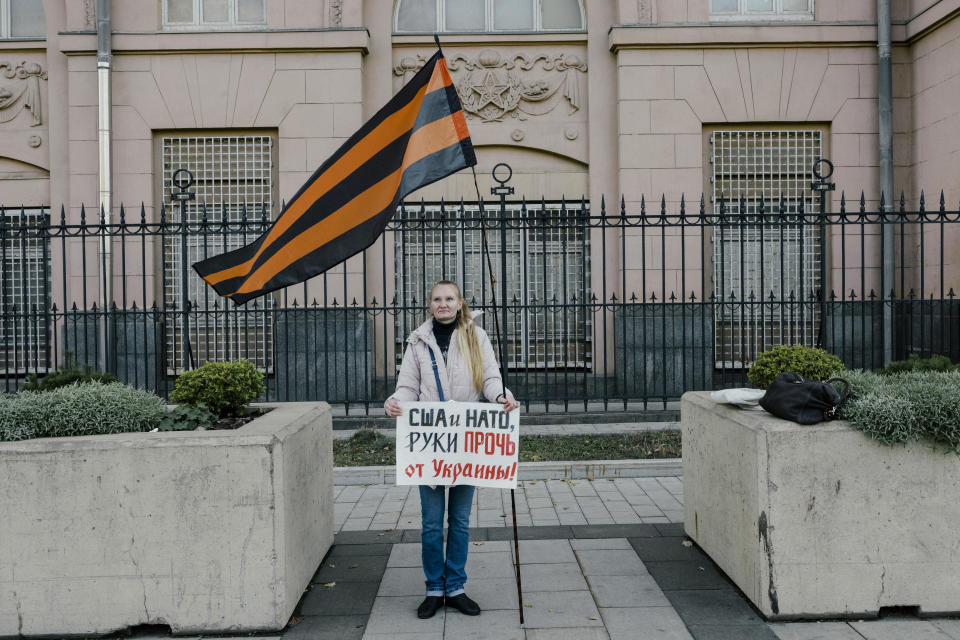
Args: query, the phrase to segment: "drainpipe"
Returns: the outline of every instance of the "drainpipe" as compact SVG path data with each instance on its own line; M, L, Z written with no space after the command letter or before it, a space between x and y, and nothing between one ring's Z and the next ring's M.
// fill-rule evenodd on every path
M109 306L113 300L112 255L110 236L107 230L111 221L112 201L112 108L111 73L112 58L111 25L111 0L97 0L97 72L98 94L98 144L99 166L99 209L102 213L105 229L100 238L100 258L101 262L100 283L101 312L104 318L103 345L103 366L105 371L111 370L110 354L112 337L109 319Z
M895 210L893 150L891 37L890 0L877 0L878 91L878 102L880 185L885 198L884 214ZM882 254L881 299L886 301L883 305L883 366L887 367L893 358L893 298L891 294L895 280L894 255L894 222L887 221L882 224Z

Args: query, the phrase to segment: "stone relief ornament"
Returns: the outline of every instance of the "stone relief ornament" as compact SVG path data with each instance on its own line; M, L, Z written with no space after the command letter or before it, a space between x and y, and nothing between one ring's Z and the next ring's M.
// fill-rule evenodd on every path
M587 64L576 54L540 54L530 58L522 54L515 55L508 59L495 50L485 49L472 59L459 54L448 59L448 65L464 110L468 117L476 117L485 122L499 122L510 116L524 121L529 116L538 116L551 112L562 102L566 101L568 116L581 108L580 74L586 73ZM394 69L394 74L406 80L427 62L425 57L419 55L415 58L404 58Z
M97 29L96 12L96 5L95 0L84 0L84 5L85 25L87 29Z
M342 27L342 22L343 0L330 0L329 7L329 11L330 27Z
M47 74L38 63L21 62L15 66L12 62L0 61L0 124L13 120L24 108L30 113L32 120L31 126L40 126L42 122L40 80L47 80Z

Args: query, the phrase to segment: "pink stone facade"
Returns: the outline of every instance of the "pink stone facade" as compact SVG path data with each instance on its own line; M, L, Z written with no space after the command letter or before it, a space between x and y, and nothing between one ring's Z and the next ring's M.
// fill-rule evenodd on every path
M824 153L836 166L832 209L837 210L841 189L876 208L879 188L875 2L871 0L814 0L809 16L760 20L712 15L709 0L592 0L584 3L585 28L560 32L444 34L444 48L457 84L477 99L468 121L478 154L481 193L489 193L491 168L499 161L512 164L516 194L534 198L588 200L597 211L601 198L636 209L642 196L675 208L683 195L693 203L710 190L707 138L716 129L815 128L822 133ZM375 112L433 50L432 36L396 32L392 0L266 0L266 25L242 29L181 29L165 27L162 0L115 0L113 4L113 197L156 221L162 199L159 139L166 134L260 133L271 137L275 151L274 214L334 149ZM94 1L45 0L46 38L0 40L0 87L30 81L38 89L39 103L16 113L0 108L0 205L64 207L68 219L78 221L81 205L94 212L98 198L97 87ZM933 202L942 188L949 207L960 199L960 65L960 0L892 0L895 185L912 203L923 190ZM668 289L679 289L681 281L699 282L707 261L700 237L690 235L651 247L644 266L632 250L623 264L595 265L591 278L623 276L635 286L643 265L650 281L669 280ZM472 176L465 171L416 194L427 201L476 199ZM80 273L80 254L69 250L53 260L67 260L69 274ZM496 91L509 83L525 87L523 96L512 102ZM37 71L23 80L5 81L3 71L16 67ZM948 282L960 279L960 262L943 257ZM359 257L346 266L351 283L363 284ZM698 248L681 264L669 258L683 245ZM877 280L878 252L867 261L867 281ZM381 252L371 252L367 273L380 274ZM836 273L840 239L833 238L830 269ZM128 274L139 275L140 261L131 259ZM628 230L626 243L639 246L641 240Z

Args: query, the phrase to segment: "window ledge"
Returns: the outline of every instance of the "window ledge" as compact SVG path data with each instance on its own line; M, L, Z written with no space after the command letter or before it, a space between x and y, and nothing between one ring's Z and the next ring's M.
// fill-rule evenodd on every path
M370 37L365 27L332 29L286 29L280 30L262 29L254 31L220 30L205 30L141 32L114 32L112 39L114 53L172 53L188 51L310 51L327 50L356 51L362 54L368 53ZM86 55L95 54L97 50L96 34L89 32L61 32L60 49L65 55Z

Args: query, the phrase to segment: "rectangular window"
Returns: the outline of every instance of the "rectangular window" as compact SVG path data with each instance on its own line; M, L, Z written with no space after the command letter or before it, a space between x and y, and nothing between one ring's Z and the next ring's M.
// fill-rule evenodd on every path
M229 29L263 27L266 23L266 0L163 0L163 24L165 29L195 29L200 28Z
M268 310L273 307L273 298L267 295L238 308L220 296L194 273L193 262L244 246L258 237L265 230L273 216L274 193L273 158L273 138L267 135L226 135L203 137L162 137L160 141L162 169L162 194L167 224L163 237L164 274L163 279L164 306L168 314L166 335L168 363L177 370L183 370L191 356L196 366L206 361L249 359L265 370L270 367L272 331ZM186 169L193 174L195 199L185 201L186 227L182 225L181 204L173 195L181 190L174 185L174 174L180 169ZM189 313L182 315L189 300Z
M821 251L819 230L813 217L799 218L803 207L810 214L814 163L822 157L823 135L820 130L714 131L710 137L712 198L715 216L723 212L720 224L714 227L712 252L714 293L717 309L716 349L718 365L726 368L746 366L761 352L781 344L802 344L815 347L819 331L821 272Z
M42 0L0 0L0 38L10 39L25 38L45 38L45 21Z
M717 21L732 20L809 20L814 18L814 0L710 0L711 20Z
M50 309L50 255L45 228L48 223L48 213L40 209L18 209L2 210L0 224L0 328L0 364L9 372L39 371L48 367L48 327L45 318Z
M506 303L508 308L506 322L498 315L507 349L507 366L513 369L581 369L590 367L591 318L586 299L589 280L587 210L576 204L545 203L532 206L508 205L505 257L497 212L487 211L490 263L484 254L478 207L474 203L441 211L438 206L400 210L395 218L399 230L395 233L397 301L404 309L397 317L398 358L402 356L402 340L425 319L430 285L443 278L460 284L464 298L472 308L488 307L478 322L485 327L499 354L491 310L490 267L496 277L498 314L502 314L504 302L502 284L507 281ZM506 279L502 278L504 256L506 260Z

